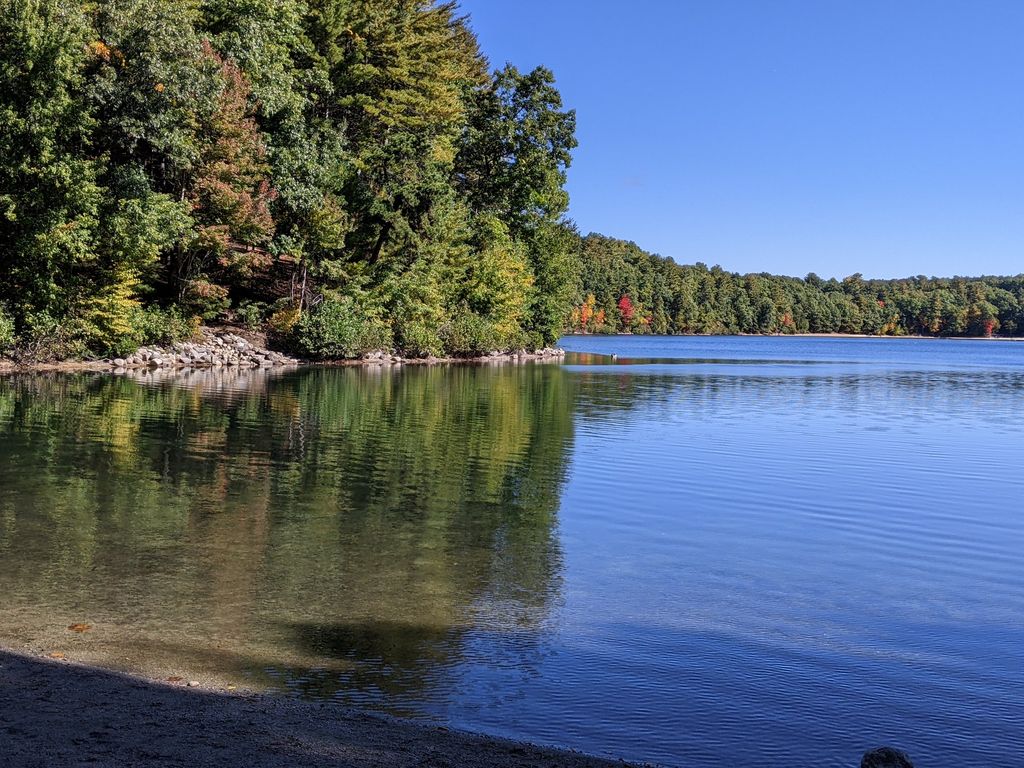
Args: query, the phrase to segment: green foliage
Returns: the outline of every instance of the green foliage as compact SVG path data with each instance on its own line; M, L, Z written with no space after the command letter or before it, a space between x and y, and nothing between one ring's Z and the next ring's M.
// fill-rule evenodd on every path
M565 227L565 172L574 143L574 113L563 110L551 73L541 67L525 75L509 66L489 77L476 39L454 2L369 0L105 0L83 5L63 0L0 0L5 27L0 43L0 298L21 334L46 327L27 318L42 315L61 321L82 350L96 354L123 353L151 334L138 324L150 306L170 306L183 316L210 319L233 314L252 324L262 321L252 302L276 305L268 320L280 335L289 335L301 317L319 356L334 348L347 355L363 344L339 331L334 347L311 330L331 316L332 297L349 296L370 316L387 318L386 325L364 320L366 338L385 346L387 324L396 328L402 344L414 355L443 352L440 328L468 312L493 339L520 340L528 333L550 342L564 326L575 290L571 231Z
M165 309L155 306L144 307L127 297L129 289L97 296L68 323L65 330L73 332L76 339L90 352L108 357L127 356L144 344L170 344L194 336L198 326L199 317L189 318L182 315L179 308Z
M298 307L294 305L290 299L281 298L270 307L267 324L270 331L279 338L286 339L291 339L295 327L302 315Z
M15 324L13 318L0 305L0 355L7 353L13 348L16 340Z
M677 265L625 242L594 235L581 238L568 220L566 176L576 144L574 111L564 107L551 70L504 67L491 74L458 4L436 0L96 0L0 0L0 301L24 349L38 355L123 353L160 335L154 325L165 310L172 338L185 332L183 318L235 318L254 326L265 321L278 339L293 339L312 357L347 356L394 344L411 355L461 354L552 343L565 329L603 333L844 333L952 335L1024 334L1024 278L868 280L857 274L842 281L728 273L717 267Z
M474 212L489 212L497 216L512 238L524 251L531 273L531 289L525 293L525 317L522 326L549 344L559 337L567 324L571 300L576 291L575 233L562 221L569 202L564 187L572 150L576 147L574 110L562 111L562 102L550 70L540 67L525 75L510 65L495 73L489 86L471 94L469 116L456 161L456 176L459 188Z
M66 316L81 286L81 271L93 262L95 233L102 192L97 184L97 166L85 149L95 122L82 100L86 46L89 36L87 22L77 5L56 0L0 0L0 17L4 18L0 41L0 301L5 302L19 327L28 327L27 316L41 313Z
M395 333L395 342L398 349L405 355L411 357L422 357L439 356L444 353L444 344L436 328L424 322L410 320L399 323Z
M99 234L103 255L109 270L119 267L130 270L149 283L155 280L160 272L160 256L186 237L194 223L188 202L173 200L169 195L151 192L144 176L138 168L121 168L110 181L126 195L108 202L101 210L101 223Z
M23 320L23 332L19 335L13 354L15 361L22 364L53 362L83 356L88 350L82 339L81 329L75 324L63 322L46 313L35 313L26 316Z
M464 312L443 326L440 333L446 353L455 356L479 356L495 351L526 346L527 342L526 334L518 328L512 330L470 312Z
M571 162L571 151L576 147L574 111L561 112L561 97L554 85L554 74L542 66L525 75L509 64L495 73L489 86L473 93L467 129L462 138L457 165L460 183L473 209L497 211L507 222L515 236L533 230L541 222L557 220L568 208L568 197L564 189L565 171Z
M254 330L261 326L267 314L267 307L265 303L256 301L256 302L244 300L234 309L235 320L240 323Z
M134 348L144 345L166 345L189 339L195 335L198 326L193 319L184 317L177 308L165 309L157 307L139 308L131 318Z
M417 0L397 4L389 0L324 0L312 3L314 13L311 33L328 65L338 120L344 125L347 154L340 192L345 199L349 226L343 253L324 254L347 265L343 272L350 281L366 274L372 282L382 282L395 273L401 274L432 245L444 243L448 234L435 228L435 210L448 204L452 194L451 178L457 142L466 126L466 94L486 81L485 68L474 38L456 12L455 4Z
M76 325L85 344L91 349L105 355L119 355L131 352L136 340L132 320L140 305L133 297L136 282L133 274L126 274L99 293L85 299L75 312Z
M510 329L518 327L526 312L534 277L529 265L525 247L511 238L507 227L495 214L482 214L475 222L475 240L472 255L455 284L459 291L457 299L475 313L492 319L494 323Z
M326 300L312 312L304 316L294 327L296 345L302 353L313 358L353 358L370 351L390 348L392 344L390 328L383 322L367 317L366 313L351 299L346 298L339 300Z
M98 153L107 153L113 166L136 165L144 171L155 191L178 195L184 190L201 153L200 121L213 113L219 88L216 66L205 53L197 26L199 20L198 3L193 0L163 0L157 4L145 0L101 0L91 4L92 37L88 46L89 57L85 90L91 114L96 115L96 127L91 140Z
M523 327L534 336L540 338L544 344L554 343L562 334L567 327L572 299L579 291L579 266L576 249L579 238L569 224L548 222L539 226L528 244L534 271L534 283L528 307L528 317Z

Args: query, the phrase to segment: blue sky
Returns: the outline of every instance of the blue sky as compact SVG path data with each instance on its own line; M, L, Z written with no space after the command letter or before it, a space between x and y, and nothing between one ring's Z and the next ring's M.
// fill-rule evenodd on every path
M1020 0L522 0L461 0L493 66L509 61L524 70L541 63L553 70L567 106L577 109L579 146L570 173L571 215L582 232L596 231L630 240L682 263L703 262L736 271L843 277L858 271L869 277L1024 273L1024 1Z

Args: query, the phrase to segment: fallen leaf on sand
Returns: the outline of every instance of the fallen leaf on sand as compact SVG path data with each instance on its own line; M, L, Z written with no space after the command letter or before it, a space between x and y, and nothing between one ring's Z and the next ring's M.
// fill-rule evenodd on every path
M83 633L91 630L91 625L83 623L75 623L68 626L68 630L79 633Z
M181 682L185 679L184 678L180 676L168 676L170 677L166 678L167 682L178 683L176 682Z
M55 651L47 654L48 658L61 660L67 658L63 652Z

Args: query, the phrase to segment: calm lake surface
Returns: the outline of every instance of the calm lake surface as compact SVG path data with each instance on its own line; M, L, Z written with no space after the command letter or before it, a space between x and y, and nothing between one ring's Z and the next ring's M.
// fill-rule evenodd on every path
M874 339L569 337L566 363L395 369L304 369L283 373L200 373L175 380L88 375L0 377L0 642L149 674L199 676L437 721L489 733L678 766L855 766L863 750L886 742L906 749L920 766L1020 766L1024 735L1024 343ZM81 636L65 630L74 621L93 625Z

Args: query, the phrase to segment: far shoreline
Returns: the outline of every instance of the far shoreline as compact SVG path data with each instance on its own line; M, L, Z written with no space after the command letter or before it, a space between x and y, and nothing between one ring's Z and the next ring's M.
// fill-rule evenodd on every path
M774 334L758 333L714 334L638 334L617 332L608 334L594 333L567 333L561 338L599 338L608 337L669 338L810 338L900 340L968 341L995 341L1024 342L1024 336L949 336L860 334L848 333L778 333Z
M1024 337L976 336L936 336L914 335L883 335L861 334L823 333L798 333L794 334L773 334L772 337L823 338L877 339L890 340L921 340L944 341L1011 341L1015 342L1024 341ZM770 336L767 334L738 334L746 336Z

